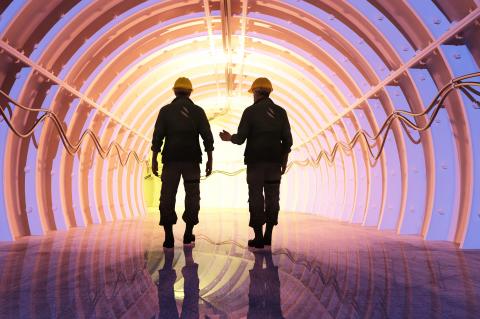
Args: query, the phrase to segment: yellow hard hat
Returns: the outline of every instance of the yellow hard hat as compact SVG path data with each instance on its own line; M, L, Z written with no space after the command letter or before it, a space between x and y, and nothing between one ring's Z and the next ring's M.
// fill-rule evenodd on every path
M173 89L181 89L188 90L192 91L193 90L191 81L188 78L184 77L179 77L175 82Z
M266 89L270 91L270 93L273 89L272 84L269 79L262 77L255 79L254 81L251 86L251 87L248 92L252 94L254 90L258 88Z

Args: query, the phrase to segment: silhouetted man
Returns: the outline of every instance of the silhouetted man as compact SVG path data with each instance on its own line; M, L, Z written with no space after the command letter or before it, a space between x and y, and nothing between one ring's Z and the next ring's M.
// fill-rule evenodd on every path
M172 102L161 109L156 120L151 149L153 153L152 162L152 171L158 177L158 166L157 157L165 138L165 145L162 152L162 160L163 166L161 178L162 184L159 209L160 209L160 225L164 226L165 236L164 247L171 249L174 245L174 240L172 227L177 221L175 206L176 196L180 178L183 177L185 190L185 210L181 218L187 223L183 239L183 244L189 244L195 241L192 228L199 222L198 217L200 206L200 164L203 160L199 142L199 134L202 138L205 150L209 156L206 166L206 175L210 176L212 168L213 137L207 117L203 109L192 102L189 97L192 91L192 85L189 79L182 77L176 80L173 89L176 97Z
M253 83L249 91L254 96L254 104L245 109L242 115L237 134L232 135L226 131L221 132L220 136L223 141L230 141L235 144L241 145L247 139L247 143L244 155L247 168L247 180L249 191L249 205L250 217L249 226L254 229L255 239L247 241L250 247L262 248L266 245L271 245L272 231L274 226L278 224L279 200L279 192L281 176L286 170L290 150L293 142L289 123L286 111L281 107L275 104L269 97L272 90L271 82L265 78L258 78ZM262 234L262 227L266 222L265 234Z

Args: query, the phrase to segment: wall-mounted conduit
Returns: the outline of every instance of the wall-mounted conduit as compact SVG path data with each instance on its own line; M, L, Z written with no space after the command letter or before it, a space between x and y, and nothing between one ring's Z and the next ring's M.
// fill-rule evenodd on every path
M137 163L142 164L146 161L140 158L137 152L133 151L128 152L118 143L114 141L106 147L102 146L97 135L93 131L89 129L84 130L77 142L70 141L65 130L62 126L62 123L54 113L48 109L38 108L29 108L20 104L14 100L6 93L0 90L0 96L6 99L7 103L11 103L23 110L30 112L43 113L40 117L39 116L31 127L22 132L15 127L5 112L4 108L9 110L10 115L11 117L11 109L9 105L0 105L0 115L11 130L15 135L21 138L28 138L32 136L37 126L47 119L51 120L53 123L65 149L70 155L75 155L80 149L87 137L92 141L98 153L102 159L109 157L114 149L118 157L119 162L122 166L126 166L131 156L135 159Z
M444 101L453 90L459 90L466 95L476 109L480 109L480 101L476 100L475 96L480 97L480 92L473 87L480 87L480 82L471 80L480 76L480 71L455 78L441 89L430 104L421 112L417 113L401 110L396 110L389 115L376 134L372 135L362 129L357 131L351 140L346 142L341 141L334 144L333 148L330 152L321 150L315 160L307 159L303 161L293 161L288 164L287 173L293 165L318 167L321 160L324 159L332 165L339 149L349 153L361 140L365 144L370 155L371 165L374 165L381 155L386 143L386 138L395 120L399 120L410 139L414 140L407 127L420 132L429 129L437 116L440 109L444 107ZM71 155L77 153L87 136L91 139L95 147L102 159L107 158L114 149L122 166L126 165L131 156L142 165L146 160L142 159L135 151L126 152L123 147L116 142L112 142L107 148L102 147L98 137L94 132L88 129L83 132L79 140L75 143L70 141L60 121L54 113L47 109L39 108L38 109L25 107L14 100L6 93L0 90L0 95L9 102L25 111L43 113L27 131L21 132L13 126L4 109L8 109L11 115L11 109L9 105L0 108L0 113L5 122L17 137L26 138L31 136L38 125L48 118L52 120L66 150ZM242 173L245 168L230 172L221 170L214 170L211 174L220 174L228 176L235 176ZM409 116L414 118L426 116L430 115L425 125L420 126L405 116ZM379 146L376 155L373 149ZM121 157L127 152L126 158ZM201 179L207 179L204 175Z
M370 155L370 164L373 165L380 157L385 147L387 136L391 130L395 120L400 121L402 127L411 141L417 143L420 141L415 141L408 128L421 132L429 129L435 120L441 108L444 108L444 102L450 93L456 90L459 90L466 95L476 109L480 109L480 102L474 96L480 97L480 92L473 87L480 87L480 82L472 80L480 75L480 71L455 78L441 89L429 105L422 112L416 113L403 110L397 110L391 113L382 125L377 133L373 135L362 129L357 131L353 136L351 140L346 142L340 141L335 143L331 151L321 150L316 158L312 160L309 158L302 161L297 160L289 162L286 173L290 170L293 165L318 167L323 158L330 164L334 162L337 154L340 149L346 152L350 152L361 140L365 144ZM241 169L236 171L230 172L216 170L211 174L221 174L229 176L234 176L242 173L246 169ZM405 116L416 118L430 115L425 125L421 126L416 124L415 120L411 120ZM378 150L375 155L374 150L378 145Z

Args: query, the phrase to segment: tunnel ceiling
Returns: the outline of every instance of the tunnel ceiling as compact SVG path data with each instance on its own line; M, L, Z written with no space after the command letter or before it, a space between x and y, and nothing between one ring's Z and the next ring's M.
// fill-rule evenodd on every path
M104 148L114 141L126 151L134 151L143 159L148 158L154 123L160 107L172 100L171 85L179 75L191 78L194 86L193 100L205 108L215 132L222 129L235 130L243 110L252 101L246 90L256 77L265 76L272 80L274 87L272 98L287 110L293 130L294 146L290 159L292 164L282 186L282 206L284 210L313 213L345 221L436 239L453 241L465 248L480 247L480 197L479 137L480 111L476 111L473 102L456 89L448 94L430 129L420 132L394 121L385 142L385 148L378 160L373 160L366 143L359 143L352 149L339 152L332 162L317 158L322 151L330 153L336 142L349 142L360 129L373 136L378 132L389 115L398 110L422 113L440 89L456 77L478 71L480 56L480 3L476 0L393 1L371 0L317 1L281 0L99 1L6 1L0 3L0 82L2 93L2 108L12 125L23 133L36 126L29 138L18 137L6 124L3 117L0 126L0 181L0 240L10 240L27 235L39 235L50 231L142 215L145 210L142 195L145 169L132 158L123 166L113 152L103 161L91 138L87 137L73 156L62 146L58 128L51 118L37 121L45 111L28 111L14 104L35 109L47 109L57 118L69 141L75 145L85 130L90 130ZM233 180L240 189L244 179L240 173L233 177L219 173L203 183L218 192ZM241 159L232 160L217 142L218 168L227 172L241 169ZM222 206L246 206L242 196L226 194ZM421 128L428 124L431 115L414 116L412 121ZM378 153L383 136L371 148Z

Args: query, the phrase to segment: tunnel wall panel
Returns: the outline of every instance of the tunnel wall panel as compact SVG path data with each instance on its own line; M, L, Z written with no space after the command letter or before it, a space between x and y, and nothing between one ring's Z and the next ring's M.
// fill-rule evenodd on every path
M401 206L402 196L402 181L401 177L402 173L398 149L395 139L394 134L391 130L389 134L386 138L385 151L388 157L386 159L386 173L385 175L386 183L383 190L386 194L384 211L379 221L378 228L388 230L396 230L397 225L401 212L402 204ZM381 103L377 100L373 102L370 102L373 106L377 123L384 123L387 117L383 108L381 108Z
M8 241L13 239L12 233L10 229L10 225L9 216L7 215L7 211L5 203L4 193L4 187L8 187L8 185L4 183L4 161L5 153L3 149L0 156L0 167L3 169L0 169L0 240L4 241ZM0 124L1 124L0 131L0 139L5 142L9 130L3 123L3 118ZM0 145L0 148L4 149L4 144Z
M29 224L30 234L35 235L41 235L46 233L47 228L46 221L42 221L41 212L37 200L37 196L26 196L25 206ZM36 194L36 190L37 178L36 179L37 172L43 169L41 165L37 165L37 148L34 144L32 139L30 141L25 170L25 180L29 182L25 182L25 194ZM42 125L38 125L36 132L40 132L42 128ZM35 133L32 137L35 138Z
M353 223L362 223L365 215L367 195L367 191L368 185L366 175L367 170L364 159L365 154L363 151L363 144L359 144L353 148L353 152L355 157L355 174L354 178L355 188L355 195L353 198L355 199L354 206L354 211L349 220ZM343 120L344 125L347 130L350 137L352 138L357 130L350 117Z
M55 223L57 230L66 230L68 225L67 220L66 212L62 209L61 202L62 202L61 195L61 191L62 185L60 176L61 164L61 157L63 150L61 147L58 147L53 162L51 174L52 179L51 183L52 187L51 196L52 209L54 214Z
M407 196L406 209L403 216L400 216L399 233L406 234L419 234L421 230L420 227L423 220L423 216L426 192L425 174L425 167L423 155L423 151L422 146L407 142L406 145L407 147L408 177L408 192ZM405 109L408 104L399 87L386 87L393 104L399 109ZM408 141L407 133L404 133L404 139ZM417 139L419 138L415 133L411 134Z
M348 221L350 215L352 210L352 202L349 195L356 190L348 177L353 175L352 168L352 158L350 153L341 150L341 157L342 161L340 165L339 169L342 175L341 188L339 196L343 197L341 200L342 205L339 210L338 219L342 221ZM336 138L338 140L343 140L347 139L344 128L337 125L335 125L332 127L335 132Z
M473 165L473 181L471 191L473 195L470 209L470 213L463 237L459 245L464 248L471 248L476 247L480 242L480 238L477 233L480 229L480 198L474 194L479 194L478 187L478 183L480 180L480 170L478 161L476 161L480 153L480 143L478 139L480 135L480 131L477 124L480 119L478 112L471 107L465 107L465 111L468 115L467 120L465 124L470 132L471 140L468 145L472 147ZM479 71L478 63L475 62L465 46L443 46L442 48L445 52L453 73L458 76L467 70L472 71ZM472 102L465 97L462 96L465 105L470 106Z
M368 201L366 205L367 208L363 219L362 224L366 226L377 226L382 212L382 198L383 188L382 181L381 160L376 161L372 161L369 155L365 156L367 172L366 175L368 187ZM372 134L376 131L373 127L373 122L371 122L370 117L363 109L355 110L355 112L357 121L358 119L359 126ZM373 152L377 152L375 148Z
M456 174L456 168L458 165L455 161L455 157L456 151L453 139L453 135L446 111L441 110L431 128L434 145L436 163L435 176L435 195L434 204L428 227L429 227L426 238L430 239L445 240L452 240L449 233L449 228L453 219L454 212L458 211L457 202L458 198L455 193L450 191L453 185L457 189L458 178ZM435 96L438 89L426 69L413 69L408 72L410 72L417 85L422 88L420 92L424 105L429 105Z
M61 205L59 177L61 154L63 148L59 147L60 139L55 130L55 125L51 122L45 122L40 136L37 140L38 148L37 162L38 168L36 175L37 176L36 189L37 199L39 208L42 210L41 214L45 216L50 216L50 224L48 230L66 230L67 227ZM66 99L60 92L59 85L52 85L47 90L47 95L42 105L42 109L54 108L55 98L59 97L59 103L65 103ZM62 126L66 128L65 122L62 122ZM43 164L43 169L40 168Z
M72 207L74 212L75 226L80 227L85 226L89 224L88 220L84 212L81 204L80 195L81 190L78 184L79 183L80 167L79 159L76 155L73 159L73 171L70 176L69 181L71 182L72 192Z

